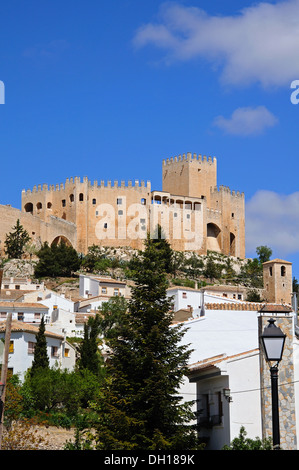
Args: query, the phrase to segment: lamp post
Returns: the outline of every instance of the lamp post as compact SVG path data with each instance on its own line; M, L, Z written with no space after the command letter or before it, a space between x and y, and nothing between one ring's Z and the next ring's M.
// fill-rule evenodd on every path
M271 382L272 408L272 421L273 443L273 448L276 450L280 449L280 440L279 417L278 392L278 365L282 358L283 351L286 335L282 332L280 328L275 325L275 320L272 318L268 321L269 325L265 327L261 338L267 362L270 364ZM272 361L276 364L271 365Z

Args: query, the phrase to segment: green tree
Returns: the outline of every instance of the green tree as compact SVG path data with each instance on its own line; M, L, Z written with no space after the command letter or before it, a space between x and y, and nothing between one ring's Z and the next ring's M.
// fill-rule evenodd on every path
M244 426L241 426L239 436L233 440L229 446L224 446L222 450L272 450L272 443L271 439L261 439L257 436L254 440L246 437L247 433L245 430Z
M42 316L38 332L36 336L36 340L34 352L34 356L30 373L33 378L37 370L42 369L44 370L49 368L49 359L47 353L47 342L45 334L45 329L44 316Z
M68 246L63 242L57 245L50 246L46 241L37 253L39 260L35 267L35 275L37 278L44 277L68 277L78 270L81 264L81 261L78 254L74 248L70 246Z
M170 310L170 300L166 297L167 281L165 273L165 265L159 245L148 236L146 241L144 250L135 261L134 285L128 310L114 326L114 332L106 340L111 352L106 367L106 379L95 407L98 413L98 420L95 424L98 449L150 450L161 449L187 450L196 448L197 442L196 434L189 421L194 418L190 403L182 403L177 391L187 371L187 365L190 353L187 346L182 345L181 340L184 334L181 326L173 326Z
M20 259L25 251L25 245L29 242L30 238L29 234L23 227L20 223L20 220L18 219L15 226L13 227L13 231L7 234L4 244L5 246L5 252L8 258L12 259L17 258L15 259Z
M99 348L100 321L100 315L98 314L94 317L90 317L87 322L84 326L84 335L83 340L78 347L79 356L78 363L79 370L87 369L97 376L100 376L102 372L103 360Z
M259 261L262 265L265 262L269 261L272 255L272 249L264 245L263 245L256 248L256 252L258 256Z

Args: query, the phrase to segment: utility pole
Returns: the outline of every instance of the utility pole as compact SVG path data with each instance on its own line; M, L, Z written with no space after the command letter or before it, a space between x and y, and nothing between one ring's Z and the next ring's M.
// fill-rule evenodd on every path
M8 366L9 352L11 333L12 312L7 314L6 324L5 337L5 342L3 359L1 371L1 382L4 383L4 389L1 397L0 398L1 402L0 419L0 451L2 447L3 424L4 408L6 391ZM0 270L0 294L1 292L1 284L2 282L3 270Z

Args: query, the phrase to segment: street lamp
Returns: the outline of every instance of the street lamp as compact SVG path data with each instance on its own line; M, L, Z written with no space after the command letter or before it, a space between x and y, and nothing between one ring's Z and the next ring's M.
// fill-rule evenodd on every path
M273 442L273 447L275 450L280 449L280 441L279 418L278 393L278 364L282 358L283 351L286 335L282 332L280 328L275 325L275 320L272 318L268 321L269 325L265 327L261 338L264 350L266 356L266 360L270 363L271 383L272 405L272 420ZM277 363L271 366L271 362L275 362Z

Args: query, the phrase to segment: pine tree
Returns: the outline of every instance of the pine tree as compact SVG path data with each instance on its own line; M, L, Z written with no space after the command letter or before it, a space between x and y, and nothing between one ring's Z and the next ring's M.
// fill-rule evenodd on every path
M99 351L98 346L100 330L99 321L100 323L100 316L96 315L93 319L93 317L89 318L88 322L84 326L84 335L82 343L78 347L79 356L78 365L79 370L87 369L97 376L100 376L103 363L103 361Z
M34 357L31 369L31 377L39 370L43 369L49 369L49 359L47 353L47 343L45 333L45 329L44 316L42 316L41 321L38 332L36 336L36 342L34 352Z
M18 219L15 226L13 227L13 231L7 234L4 244L5 246L5 252L9 259L20 259L24 253L26 244L29 242L30 238L29 234L23 227L20 223L20 220Z
M190 403L182 403L178 391L186 373L190 350L180 342L185 332L180 327L171 324L173 316L170 312L170 302L166 295L166 290L168 285L165 273L165 266L158 244L148 236L144 251L139 254L139 261L135 260L135 267L139 267L135 272L135 285L132 289L132 295L127 313L123 314L115 327L116 331L107 341L112 352L107 362L106 371L106 381L97 408L99 415L97 426L98 449L150 450L165 449L172 450L196 448L196 434L189 421L194 418Z

